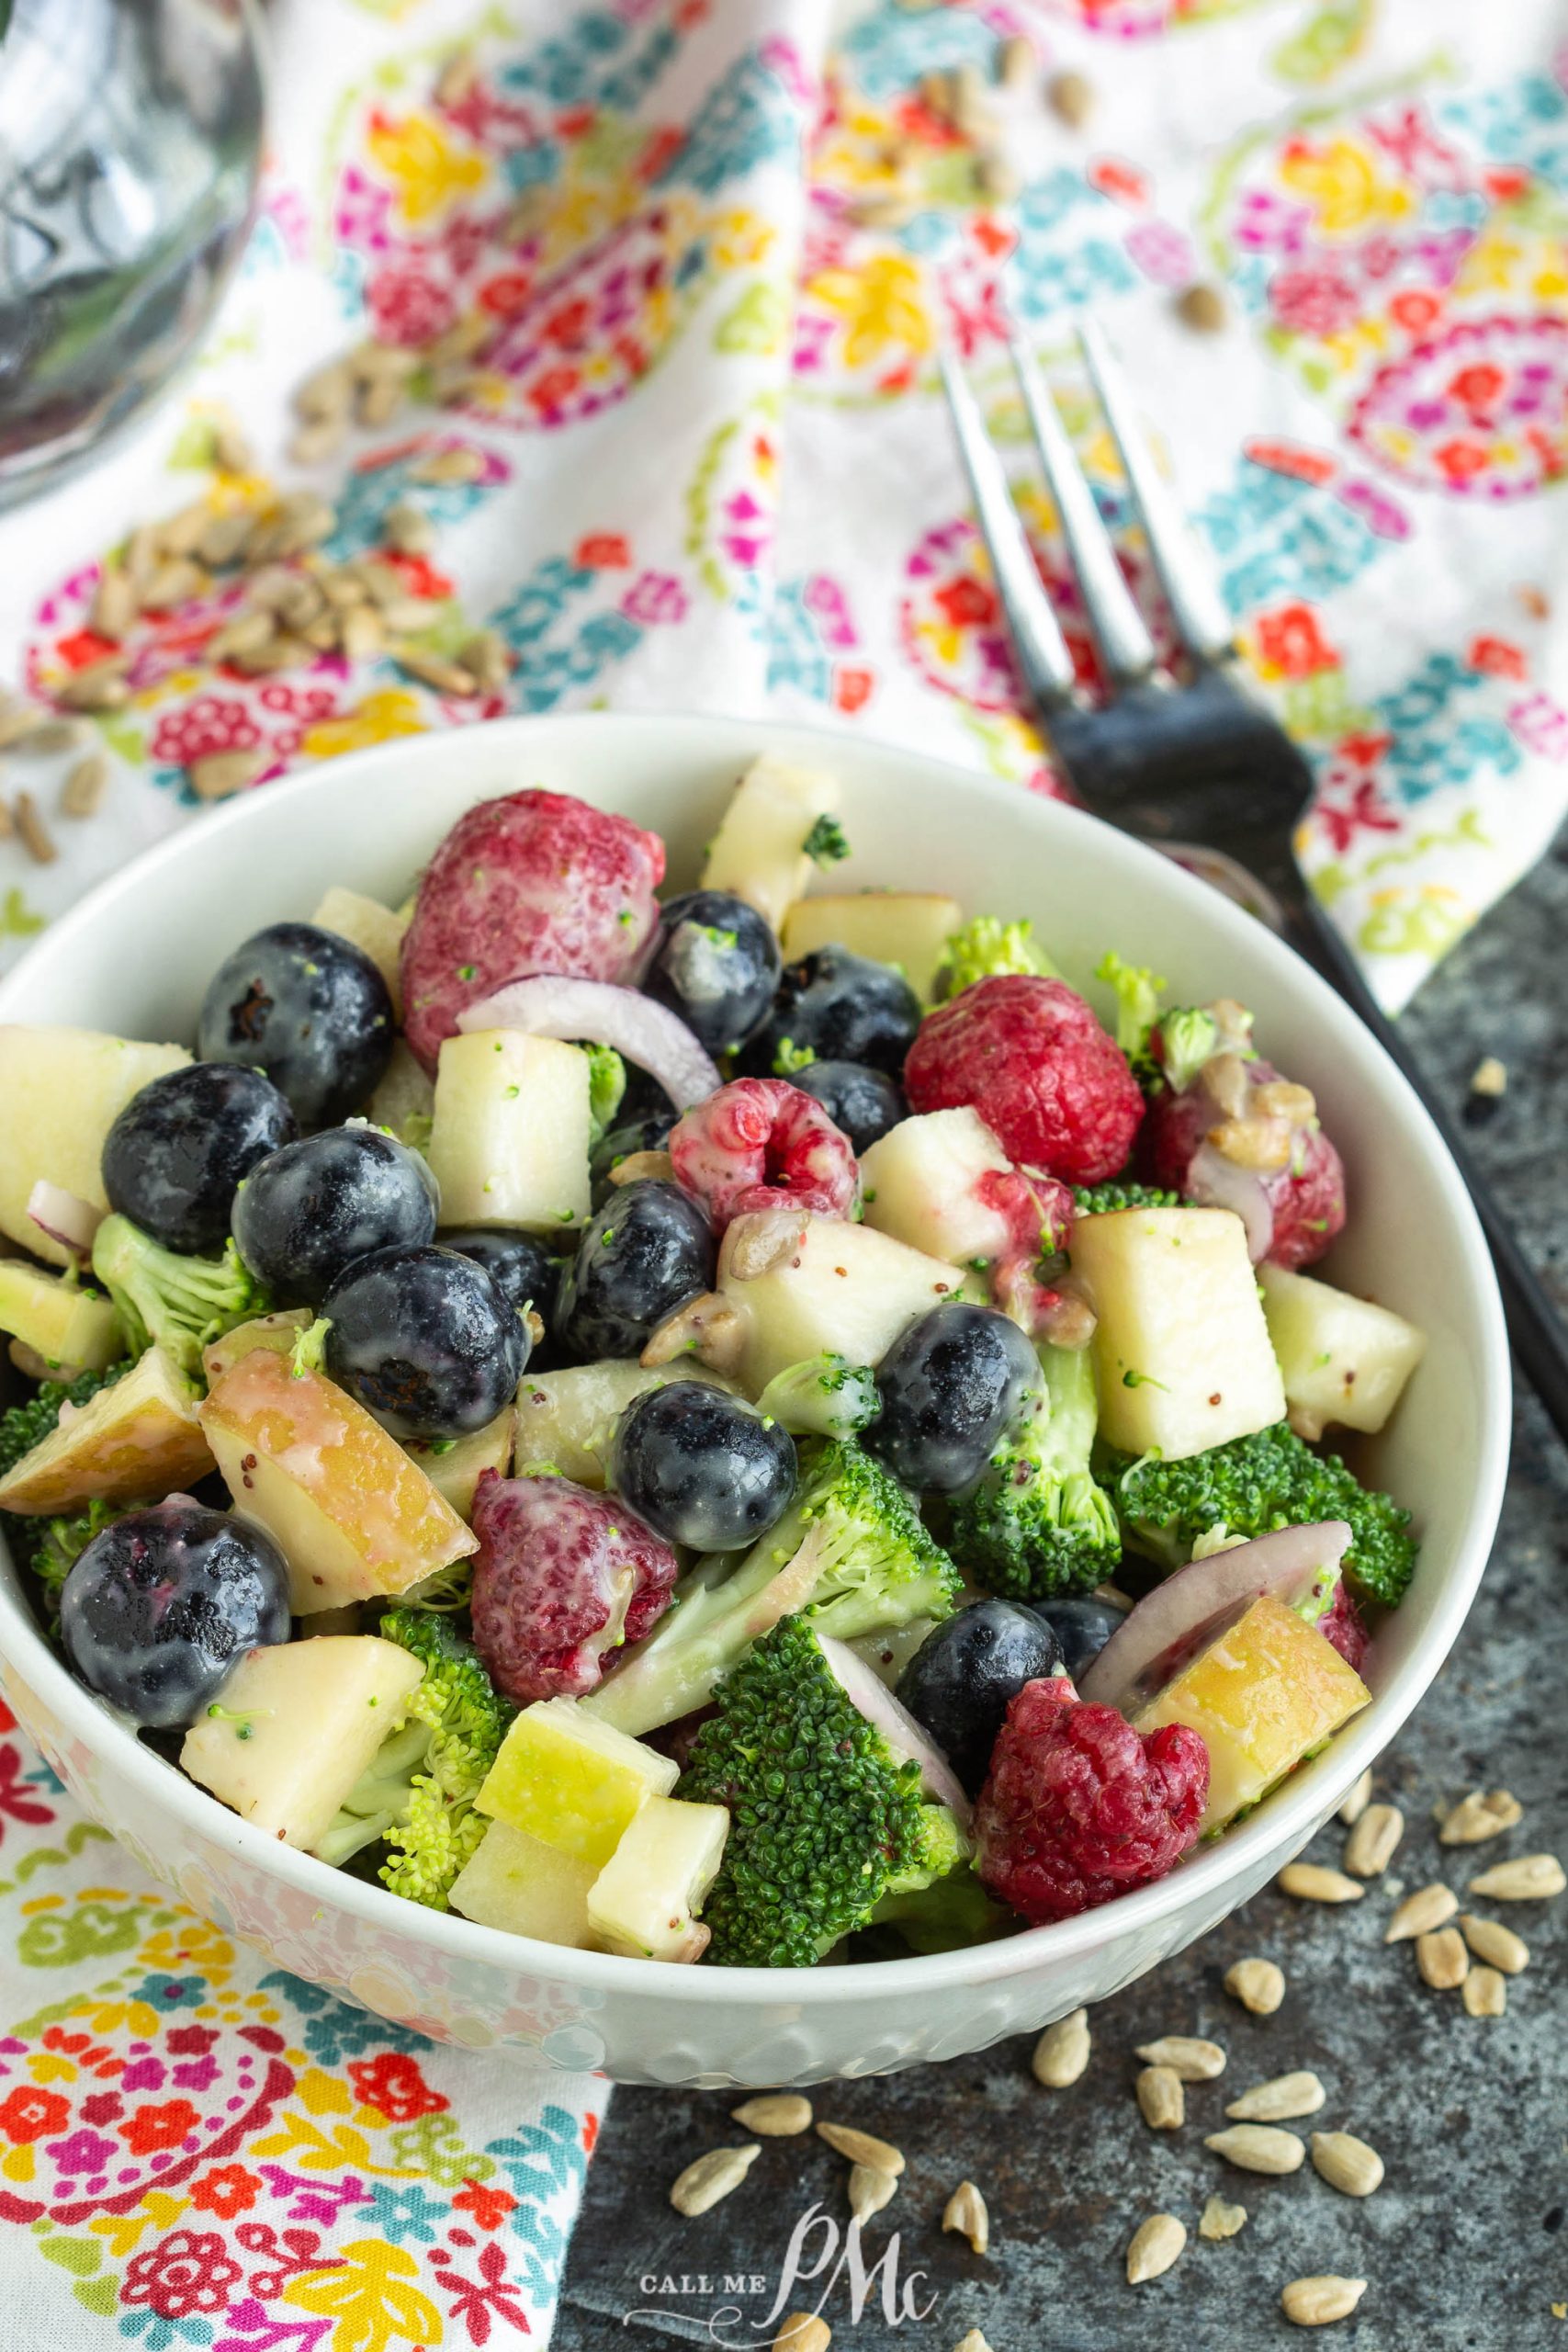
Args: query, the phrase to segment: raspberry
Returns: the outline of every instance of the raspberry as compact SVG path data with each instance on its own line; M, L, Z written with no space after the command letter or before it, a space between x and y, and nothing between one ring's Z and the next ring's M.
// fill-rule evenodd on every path
M1025 1683L1010 1706L974 1815L978 1874L990 1890L1034 1925L1072 1917L1165 1875L1197 1839L1209 1786L1209 1758L1202 1737L1182 1725L1166 1725L1145 1738L1111 1706L1079 1702L1066 1677Z
M679 1184L704 1205L719 1231L734 1218L750 1212L785 1206L829 1216L847 1216L854 1206L859 1186L858 1166L851 1143L815 1099L784 1080L742 1078L725 1085L683 1115L670 1135L668 1148Z
M1257 1171L1256 1179L1273 1217L1273 1232L1264 1261L1293 1271L1320 1259L1346 1223L1345 1175L1338 1151L1320 1125L1297 1130L1291 1161L1280 1170ZM1224 1114L1202 1084L1202 1074L1181 1093L1164 1095L1152 1105L1140 1151L1155 1183L1187 1193L1190 1161ZM1260 1059L1246 1065L1248 1083L1255 1086L1278 1080L1279 1072Z
M425 1069L434 1071L440 1043L455 1033L458 1012L511 979L543 971L617 983L629 974L657 920L653 893L664 874L664 848L656 835L570 797L528 789L479 804L462 816L442 842L424 875L400 957L408 1043Z
M506 1478L487 1471L478 1485L472 1524L479 1542L471 1596L474 1643L496 1689L518 1705L555 1695L581 1696L598 1685L606 1657L649 1631L669 1602L678 1566L671 1548L614 1496L592 1493L560 1476Z
M1370 1643L1370 1634L1356 1602L1341 1579L1328 1610L1317 1621L1316 1629L1355 1670L1360 1671Z
M1089 1005L1063 982L1025 974L984 978L931 1013L923 1023L905 1062L904 1085L911 1109L918 1113L967 1105L978 1111L1010 1159L1071 1183L1093 1185L1117 1173L1127 1161L1143 1114L1143 1098L1123 1055L1100 1025Z

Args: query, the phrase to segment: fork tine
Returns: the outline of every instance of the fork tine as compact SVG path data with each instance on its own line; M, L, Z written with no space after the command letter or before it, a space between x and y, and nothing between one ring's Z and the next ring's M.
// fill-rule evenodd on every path
M1048 707L1072 698L1075 692L1074 662L1040 578L999 458L988 436L973 390L954 355L945 347L939 352L939 363L957 442L973 494L979 530L990 558L999 596L1026 685L1035 702Z
M1156 465L1147 440L1134 417L1132 399L1122 370L1102 331L1092 319L1084 318L1076 329L1080 348L1142 518L1150 553L1180 639L1190 653L1216 662L1228 655L1234 648L1233 625L1209 564L1196 542L1174 493Z
M1031 348L1016 331L1009 335L1009 348L1073 568L1107 673L1119 686L1148 677L1157 662L1155 645L1123 576L1111 540Z

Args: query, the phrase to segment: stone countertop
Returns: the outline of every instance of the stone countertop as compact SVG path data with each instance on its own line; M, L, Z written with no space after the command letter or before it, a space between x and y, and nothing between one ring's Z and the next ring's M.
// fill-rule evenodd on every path
M950 2352L972 2326L998 2352L1111 2352L1178 2331L1199 2352L1302 2343L1278 2309L1280 2286L1301 2275L1333 2270L1371 2281L1358 2313L1323 2339L1361 2352L1517 2352L1568 2344L1568 2038L1562 2026L1561 1955L1568 1903L1490 1906L1530 1943L1531 1967L1509 1984L1506 2017L1476 2020L1418 1981L1411 1948L1381 1944L1393 1889L1444 1876L1458 1886L1503 1854L1568 1848L1568 1768L1561 1687L1568 1671L1568 1458L1528 1391L1517 1400L1514 1460L1498 1545L1467 1629L1417 1715L1380 1764L1377 1788L1406 1811L1406 1837L1386 1879L1359 1905L1327 1909L1266 1893L1161 1971L1092 2011L1093 2057L1077 2086L1053 2094L1032 2080L1028 2039L950 2064L815 2091L816 2110L892 2139L909 2158L900 2194L865 2233L871 2260L898 2229L901 2265L930 2316L889 2326L875 2294L856 2325L841 2284L826 2308L836 2352ZM703 2150L742 2135L727 2120L739 2095L617 2092L569 2258L555 2352L603 2352L611 2343L711 2344L708 2318L728 2302L744 2315L719 2341L758 2346L791 2226L814 2199L842 2219L845 2165L816 2138L768 2142L746 2185L703 2219L683 2222L667 2204L669 2182ZM1434 978L1406 1019L1427 1068L1459 1102L1483 1054L1508 1065L1508 1093L1472 1139L1537 1264L1568 1305L1563 1167L1568 1148L1568 836ZM1235 2172L1201 2146L1228 2098L1262 2078L1303 2066L1319 2073L1329 2093L1321 2114L1292 2128L1347 2128L1373 2142L1387 2161L1386 2184L1365 2202L1340 2197L1310 2171L1278 2180ZM1164 2032L1206 2034L1229 2051L1223 2081L1189 2086L1183 2131L1149 2132L1134 2104L1134 2045ZM1475 1787L1508 1787L1527 1808L1520 1828L1483 1848L1438 1849L1430 1809ZM1173 2272L1135 2290L1124 2284L1124 2247L1139 2220L1164 2209L1186 2221L1190 2243ZM1221 1988L1224 1970L1250 1951L1277 1958L1290 1987L1274 2018L1247 2016ZM967 2176L990 2207L992 2252L982 2260L939 2227L947 2194ZM1205 2197L1217 2191L1250 2214L1237 2239L1210 2245L1195 2234ZM1332 1825L1309 1851L1337 1863L1343 1832ZM754 2294L725 2294L726 2273L767 2282Z

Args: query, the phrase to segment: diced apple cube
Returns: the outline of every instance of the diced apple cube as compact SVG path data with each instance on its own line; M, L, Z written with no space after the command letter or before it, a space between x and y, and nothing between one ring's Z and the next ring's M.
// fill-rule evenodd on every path
M422 1665L406 1649L374 1636L348 1634L310 1639L251 1650L221 1686L219 1713L198 1719L183 1742L179 1764L186 1773L247 1820L284 1843L310 1850L322 1840L339 1807L370 1764L383 1740L399 1727L408 1700L423 1678Z
M655 1795L637 1813L590 1890L587 1907L590 1925L606 1949L630 1957L680 1962L695 1962L705 1949L711 1936L696 1918L722 1860L730 1818L728 1807Z
M1371 1433L1382 1429L1426 1349L1426 1334L1393 1311L1336 1289L1316 1279L1266 1264L1258 1269L1269 1331L1280 1366L1292 1426L1303 1436L1314 1441L1331 1422Z
M201 1365L209 1388L217 1384L240 1358L258 1349L288 1357L314 1319L311 1308L280 1309L241 1323L204 1349Z
M38 1258L63 1267L74 1262L71 1249L45 1233L28 1216L28 1203L35 1183L46 1181L106 1213L109 1206L99 1169L107 1130L130 1099L153 1079L190 1062L188 1050L174 1045L153 1045L79 1028L0 1025L0 1231Z
M17 1463L0 1483L0 1509L22 1515L55 1514L76 1510L96 1497L116 1504L158 1500L209 1475L214 1461L197 1415L196 1392L172 1357L155 1345L120 1380L99 1391L83 1407L63 1406L58 1428Z
M586 1713L570 1699L554 1698L528 1705L515 1717L475 1802L479 1810L600 1870L607 1862L637 1812L650 1796L670 1794L680 1774L674 1760Z
M746 1214L729 1224L720 1251L716 1286L723 1301L742 1317L737 1362L731 1366L744 1392L754 1398L775 1374L818 1352L834 1351L853 1364L876 1364L908 1322L942 1300L968 1294L956 1269L867 1226L807 1213L771 1210Z
M442 1224L520 1227L553 1233L589 1214L590 1067L586 1055L576 1046L513 1030L492 1029L450 1037L441 1045L435 1080L434 1123L426 1157L440 1189Z
M410 1456L358 1403L318 1372L293 1373L282 1355L257 1348L231 1365L200 1408L201 1422L239 1513L262 1524L276 1540L289 1566L291 1609L300 1617L370 1597L395 1595L477 1550L477 1540Z
M1202 1736L1210 1756L1210 1786L1201 1833L1220 1829L1244 1807L1256 1804L1292 1768L1370 1702L1371 1694L1359 1676L1320 1633L1275 1597L1264 1594L1250 1604L1239 1620L1214 1639L1135 1719L1135 1727L1145 1735L1166 1724L1184 1724Z
M377 966L388 986L397 1018L402 1019L400 965L401 943L410 917L344 887L333 886L328 889L310 920L317 926L333 933L360 948Z
M1136 1454L1156 1450L1168 1459L1183 1459L1283 1419L1286 1401L1240 1219L1229 1210L1181 1206L1130 1209L1078 1219L1071 1238L1072 1272L1099 1317L1093 1340L1101 1437L1112 1446Z
M703 1364L689 1361L648 1368L630 1359L615 1359L524 1375L518 1390L515 1459L517 1470L550 1464L572 1482L599 1491L605 1486L607 1450L620 1415L637 1396L675 1379L696 1379L732 1392L733 1383Z
M964 1267L1000 1257L1009 1246L1008 1217L986 1197L985 1177L1010 1173L1012 1165L993 1134L972 1106L915 1115L899 1123L876 1140L862 1158L864 1223L933 1257Z
M795 960L829 944L877 961L898 967L921 1000L929 1001L947 940L963 923L963 911L957 900L943 894L868 890L856 893L829 894L800 899L788 908L783 922L782 945L786 960Z
M566 1947L591 1950L597 1941L587 1917L587 1896L597 1874L596 1866L567 1854L500 1820L491 1822L476 1851L450 1888L450 1907L479 1925Z
M399 1139L422 1151L428 1142L434 1111L434 1084L401 1037L396 1039L387 1070L366 1108L370 1124L386 1127Z
M448 1504L466 1521L470 1520L479 1479L489 1470L505 1476L512 1464L516 1416L514 1407L507 1406L489 1425L442 1445L440 1442L404 1440L404 1447Z
M768 753L758 759L742 777L708 848L702 876L703 887L732 892L759 911L776 933L788 908L803 895L814 867L804 845L818 818L835 814L840 798L837 779L824 772L798 767Z
M116 1316L109 1300L81 1286L80 1283L16 1260L0 1260L0 1332L9 1333L51 1365L101 1371L123 1353Z

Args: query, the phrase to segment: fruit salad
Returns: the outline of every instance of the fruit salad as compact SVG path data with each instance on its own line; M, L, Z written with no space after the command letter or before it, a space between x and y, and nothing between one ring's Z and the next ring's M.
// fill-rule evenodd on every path
M191 1011L192 1048L68 1029L0 1028L0 1317L20 1398L0 1416L2 1527L45 1629L77 1678L147 1742L256 1830L416 1903L540 1941L669 1962L792 1967L954 1947L1067 1917L1158 1879L1259 1803L1370 1700L1380 1626L1414 1571L1410 1514L1329 1448L1383 1428L1423 1352L1410 1323L1314 1272L1354 1207L1317 1104L1233 999L1185 1005L1110 945L1085 993L1059 974L1028 923L928 893L832 888L846 845L834 778L764 757L739 782L694 888L665 891L664 843L624 818L542 789L489 799L460 818L399 910L330 883L316 910L236 943Z

